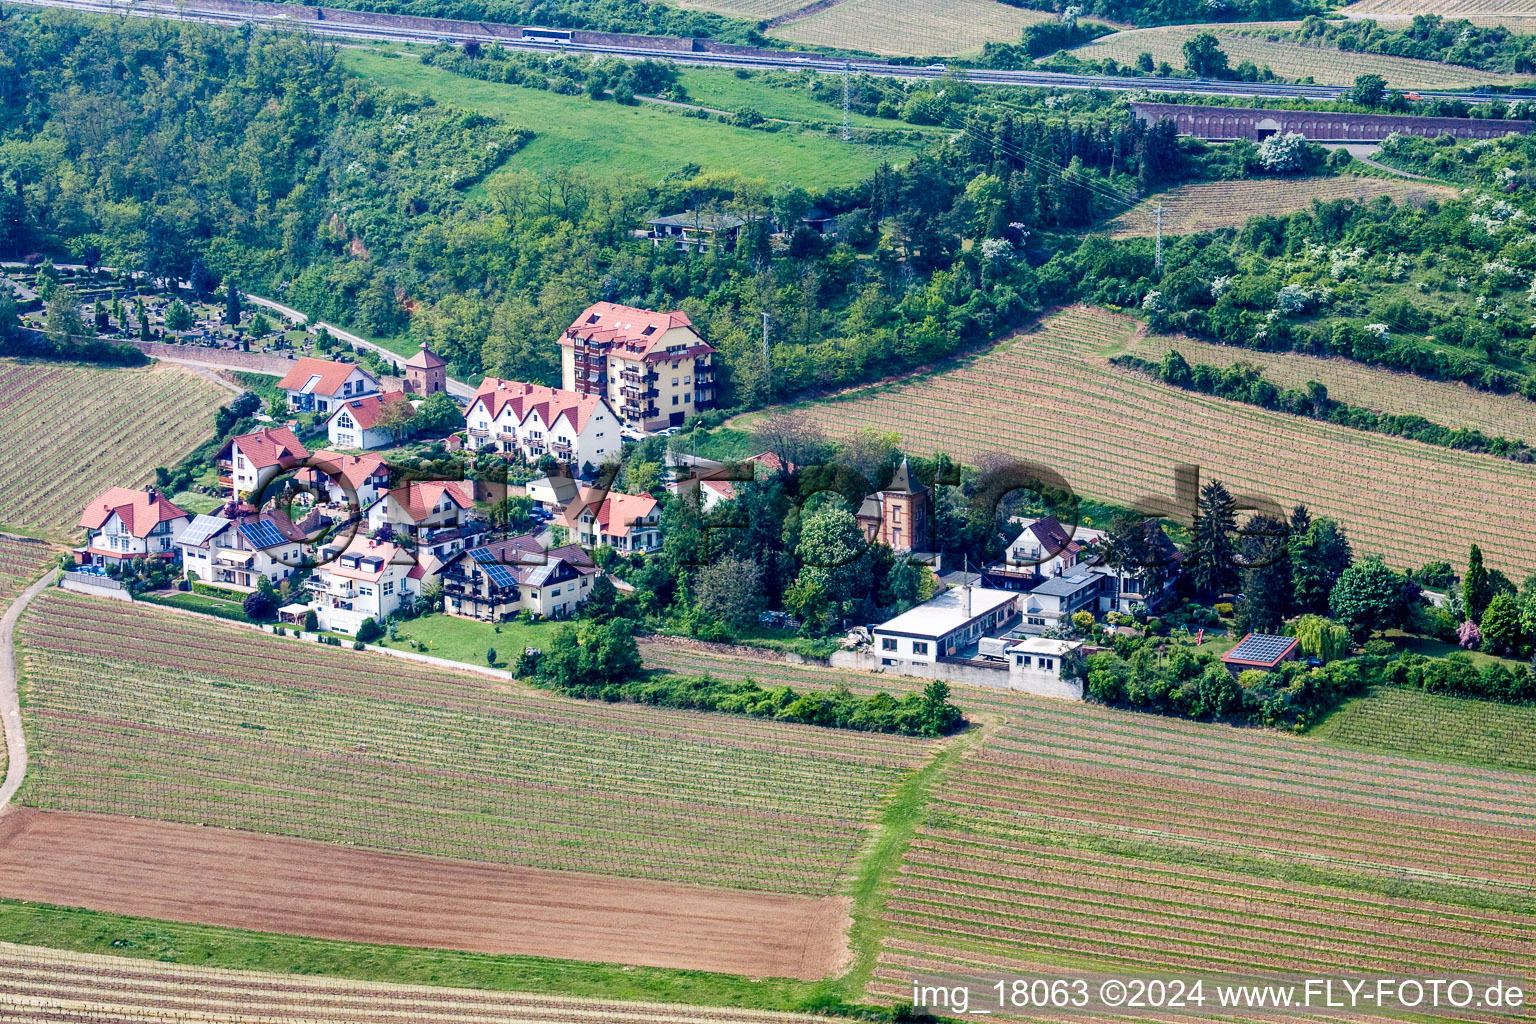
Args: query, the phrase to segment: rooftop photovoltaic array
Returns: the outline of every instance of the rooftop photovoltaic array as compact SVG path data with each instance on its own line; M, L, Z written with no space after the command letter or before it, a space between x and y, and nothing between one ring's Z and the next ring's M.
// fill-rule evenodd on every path
M201 545L217 533L228 524L228 520L218 516L205 514L199 514L189 525L179 538L178 542L184 544Z
M240 532L254 545L259 548L264 549L280 546L290 542L270 521L262 520L254 523L244 524L239 527Z
M1283 656L1296 641L1294 638L1276 635L1252 634L1239 643L1226 657L1231 660L1267 663L1272 662Z
M471 558L480 565L493 584L502 587L515 587L517 583L516 578L508 567L500 562L490 548L473 548L469 553Z

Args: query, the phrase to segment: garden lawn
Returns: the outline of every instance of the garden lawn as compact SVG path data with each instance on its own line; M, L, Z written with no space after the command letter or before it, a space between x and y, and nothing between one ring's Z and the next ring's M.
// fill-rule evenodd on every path
M189 491L180 491L171 500L179 507L192 514L210 514L218 510L225 502L217 497L201 493Z
M630 106L462 77L405 57L391 57L376 51L357 51L343 56L351 70L387 85L429 95L439 102L478 112L535 132L537 137L502 164L502 172L553 172L559 169L579 169L594 177L638 176L653 181L695 163L706 172L738 173L771 181L791 181L811 189L855 184L885 162L903 163L913 153L910 147L851 144L818 131L763 132L689 117L653 104ZM494 190L497 175L493 175L484 186Z
M817 72L804 72L804 83L794 86L769 84L765 76L754 74L747 78L738 78L734 72L715 69L689 68L682 70L681 81L687 91L689 102L710 108L737 111L750 108L766 117L819 124L842 125L842 109L813 98L811 87ZM883 130L906 129L912 127L903 122L853 113L850 119L852 126Z
M491 623L439 613L401 622L397 626L397 640L391 642L386 637L374 642L378 645L403 650L418 650L412 642L426 641L428 649L419 653L481 666L487 665L486 650L493 647L497 652L496 667L509 668L525 646L543 647L563 624L550 621L531 623L514 622L499 624L500 631Z

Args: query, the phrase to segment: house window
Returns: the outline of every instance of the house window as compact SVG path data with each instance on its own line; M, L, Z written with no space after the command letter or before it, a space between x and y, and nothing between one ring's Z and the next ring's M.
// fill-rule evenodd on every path
M913 653L919 655L927 655L929 652L929 643L920 641L912 641L912 649Z
M892 637L881 637L881 649L884 651L897 651L897 640Z
M679 383L679 379L676 377L672 377L672 384L675 388Z
M1049 670L1054 668L1054 659L1042 658L1040 660L1042 668Z
M382 584L382 595L389 595L393 593L394 589L394 581L387 581Z
M671 404L675 406L675 405L679 404L679 399L677 395L673 395L671 399Z

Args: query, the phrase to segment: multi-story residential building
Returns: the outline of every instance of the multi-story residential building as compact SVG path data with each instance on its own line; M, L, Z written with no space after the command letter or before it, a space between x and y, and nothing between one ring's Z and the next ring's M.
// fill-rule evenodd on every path
M519 454L534 463L547 454L580 470L588 466L595 468L622 453L621 421L608 401L602 395L486 377L466 411L467 433L471 447Z
M268 428L234 438L224 446L217 457L220 484L229 489L230 496L240 498L257 493L272 478L309 457L310 453L288 427Z
M441 568L445 610L450 614L487 621L505 621L525 610L537 616L555 619L572 613L589 598L599 573L588 553L572 544L546 550L532 534L493 542L458 554L447 560Z
M76 562L82 564L109 564L140 557L174 559L178 553L177 541L193 517L158 492L156 488L150 486L143 489L113 487L88 504L82 512L78 525L89 532L87 544L74 549Z
M383 425L388 419L385 411L396 409L408 414L412 403L404 392L389 392L354 399L337 404L326 422L327 432L330 443L337 446L365 450L393 445L397 442L393 432Z
M392 537L405 540L420 558L446 559L468 547L473 547L491 527L485 520L472 515L474 508L473 484L463 481L427 481L414 483L388 491L368 508L366 516L369 533L374 533L387 526Z
M343 550L327 546L318 553L320 564L304 584L322 629L354 634L365 619L370 618L379 623L401 607L402 601L413 600L419 593L418 582L419 574L413 554L394 544L355 536Z
M649 495L631 495L588 488L582 490L580 498L555 519L555 524L580 546L589 549L608 546L622 553L649 552L659 549L662 542L658 501Z
M254 589L263 577L274 583L289 577L303 563L307 550L304 537L282 512L270 511L232 518L215 515L198 515L178 538L185 574L200 581L243 589Z
M358 365L308 357L297 359L292 368L278 383L278 387L286 391L289 410L297 411L328 413L341 402L379 392L378 381Z
M583 312L560 337L564 389L603 397L626 425L647 432L681 424L691 412L714 407L716 392L712 347L695 331L687 315L679 311L659 313L600 301Z

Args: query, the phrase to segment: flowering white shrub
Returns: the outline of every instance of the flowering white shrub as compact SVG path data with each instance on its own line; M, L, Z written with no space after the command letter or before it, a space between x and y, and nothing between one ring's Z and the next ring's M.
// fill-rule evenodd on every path
M1216 277L1212 282L1210 292L1213 299L1218 299L1227 291L1233 281L1230 276L1222 275ZM1533 279L1532 289L1536 293L1536 279Z
M1287 284L1276 293L1275 312L1284 315L1304 311L1312 300L1312 295L1307 290L1296 284Z

